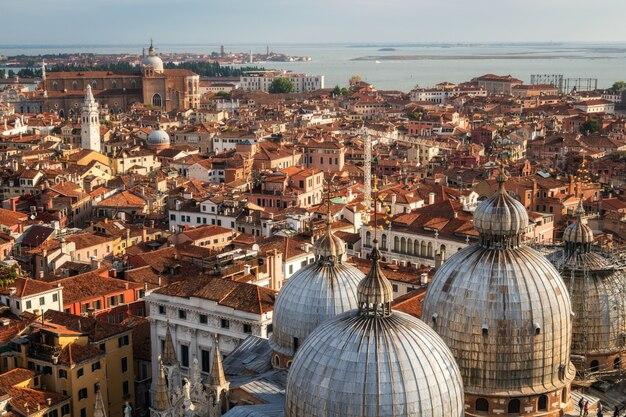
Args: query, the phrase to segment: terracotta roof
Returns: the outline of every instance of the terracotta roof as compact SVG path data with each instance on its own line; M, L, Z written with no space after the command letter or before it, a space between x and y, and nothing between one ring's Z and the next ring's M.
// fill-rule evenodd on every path
M91 342L97 342L115 336L122 335L130 331L130 328L119 324L110 323L91 317L87 317L79 316L63 312L52 310L46 310L44 317L45 321L43 327L46 327L48 323L59 326L74 332L78 332L88 335Z
M16 287L16 296L20 298L37 294L55 289L58 285L51 284L41 281L28 278L18 278L14 283L7 286L0 286L0 295L9 295L9 287Z
M426 286L424 286L401 296L395 299L392 304L392 309L398 311L406 313L411 315L417 318L421 319L422 313L422 301L426 294Z
M39 409L43 412L49 407L47 401L51 399L51 407L69 399L68 396L51 391L47 391L24 387L16 387L15 385L23 383L32 379L39 374L23 368L17 368L0 375L0 393L9 395L11 398L9 401L12 409L20 415L29 415ZM27 408L30 412L25 412Z
M106 355L97 346L89 344L87 345L83 345L73 342L65 346L62 350L58 358L58 363L68 365L76 365L88 360L97 358L97 357Z
M273 310L275 299L277 292L266 288L251 284L236 282L226 279L202 275L198 275L192 279L177 282L156 290L155 293L176 297L188 298L195 297L214 301L221 305L242 311L259 314L263 314Z
M55 281L63 286L63 297L64 305L71 305L79 302L121 293L128 288L133 289L138 289L143 288L142 284L130 282L119 279L102 276L108 272L108 266L104 266L96 270L67 278Z
M133 350L133 358L151 362L152 357L151 353L150 322L148 319L136 316L130 315L121 323L124 325L132 328Z
M143 198L132 193L128 191L123 191L101 201L97 206L106 207L139 207L143 208L146 204L146 202Z

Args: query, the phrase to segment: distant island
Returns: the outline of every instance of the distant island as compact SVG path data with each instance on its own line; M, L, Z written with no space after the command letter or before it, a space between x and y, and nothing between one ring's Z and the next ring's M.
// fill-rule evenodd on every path
M394 48L388 47L384 47L386 48L381 48L377 50L379 51L396 51L396 49Z

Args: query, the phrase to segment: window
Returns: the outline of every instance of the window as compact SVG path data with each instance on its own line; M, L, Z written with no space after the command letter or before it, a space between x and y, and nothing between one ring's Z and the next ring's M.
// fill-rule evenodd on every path
M26 301L26 309L30 309L32 308L32 304L30 300L28 301Z
M83 376L84 374L84 370L83 368L79 368L77 371L77 378L79 378Z
M92 364L92 372L96 372L94 371L101 369L101 366L99 361Z
M124 346L129 345L129 337L130 336L126 335L119 338L118 339L118 347L120 347Z
M201 350L201 368L202 372L206 372L209 373L210 371L210 351L202 349Z
M488 412L489 410L489 404L487 400L483 398L478 398L476 401L475 406L475 410L478 411Z
M58 300L58 295L57 293L53 293L52 296L52 298L53 302L57 302Z
M229 320L225 319L221 319L221 328L228 329L230 328Z
M58 375L60 379L67 379L67 371L62 369L61 368L58 372Z
M187 315L186 311L183 310L179 310L178 313L179 319L186 320L187 316Z
M96 310L101 310L101 300L95 300L93 303L93 308Z
M508 407L508 413L511 414L519 414L520 412L520 400L518 399L513 399L509 402Z
M396 284L392 284L392 288L393 292L398 292L398 285Z
M61 411L61 415L64 416L69 415L70 413L70 408L69 404L66 404L62 406Z
M180 346L181 354L181 366L185 367L189 367L189 347L186 345L182 345Z
M129 382L127 381L123 381L123 387L122 385L123 391L123 395L125 398L129 396L130 394L129 386Z
M122 359L121 357L121 369L123 373L127 372L128 370L128 359L127 357L123 357Z
M206 324L208 323L208 319L207 315L201 314L199 316L199 322L202 324Z
M102 352L106 352L106 343L101 343L99 346L100 351Z
M80 411L80 417L87 417L86 408L82 408Z
M120 294L119 297L119 302L120 304L124 304L125 302L125 298L124 294Z
M83 388L79 390L78 393L79 400L85 399L88 398L88 393L87 388Z
M548 397L545 395L541 395L538 400L538 410L541 411L547 411L548 407Z
M163 314L162 315L166 314L166 310L165 306L159 306L158 311L159 309L159 314Z
M252 326L249 324L244 324L243 327L243 332L248 334L252 333Z

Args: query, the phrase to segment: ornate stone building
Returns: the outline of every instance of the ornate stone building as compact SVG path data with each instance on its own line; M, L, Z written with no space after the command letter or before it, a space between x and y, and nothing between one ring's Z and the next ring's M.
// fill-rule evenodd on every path
M523 415L557 417L572 407L570 385L575 375L575 369L570 360L570 352L572 333L572 308L566 286L558 272L545 257L522 242L522 237L529 224L529 218L523 205L508 194L504 185L506 178L503 173L499 178L499 189L492 197L480 203L474 215L474 225L480 236L479 242L463 249L451 256L435 274L423 303L423 320L439 334L451 350L459 366L463 379L465 394L465 416Z
M149 104L162 111L173 111L199 108L200 104L199 75L185 69L164 69L162 60L158 57L152 44L149 49L149 55L143 59L141 71L135 72L87 71L48 72L43 79L43 96L36 99L39 101L43 100L43 106L32 106L36 109L41 107L42 111L56 111L64 118L80 114L85 89L90 85L95 99L102 108L114 113L127 110L134 103Z
M88 150L92 150L98 152L101 150L100 127L98 105L93 96L91 86L87 84L84 102L81 111L81 148Z

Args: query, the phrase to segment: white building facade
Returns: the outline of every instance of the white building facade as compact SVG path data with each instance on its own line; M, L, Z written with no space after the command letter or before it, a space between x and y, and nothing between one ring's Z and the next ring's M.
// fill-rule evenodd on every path
M257 90L269 92L272 83L275 78L286 78L293 83L293 93L302 93L308 91L312 91L324 88L324 75L314 75L302 74L274 71L256 71L246 73L241 77L239 85L241 89L252 91Z

